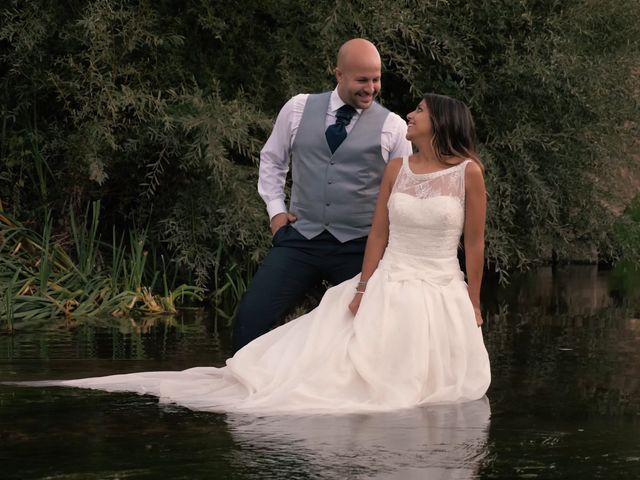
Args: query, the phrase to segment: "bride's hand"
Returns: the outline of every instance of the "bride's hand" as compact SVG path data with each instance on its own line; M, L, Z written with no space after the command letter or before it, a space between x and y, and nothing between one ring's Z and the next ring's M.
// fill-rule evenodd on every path
M362 294L358 293L354 295L354 297L348 307L352 314L355 316L359 308L362 297Z
M478 305L478 307L474 307L474 312L477 326L480 327L483 323L483 321L481 309Z

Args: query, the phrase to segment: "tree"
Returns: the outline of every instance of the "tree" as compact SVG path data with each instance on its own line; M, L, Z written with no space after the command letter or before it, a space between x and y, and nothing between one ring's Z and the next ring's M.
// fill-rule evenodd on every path
M382 103L404 116L425 92L440 92L465 100L476 117L489 192L488 259L498 269L521 267L549 258L553 250L561 259L584 258L596 252L618 255L626 239L609 234L612 222L599 201L608 167L627 160L632 139L637 136L638 76L640 13L640 1L551 0L385 1L274 0L233 2L200 0L80 0L61 2L13 0L1 9L0 46L2 113L0 198L5 209L26 221L41 222L45 208L54 212L58 230L65 231L62 212L70 204L82 210L87 201L101 199L104 226L122 231L149 224L154 245L170 252L182 274L201 284L216 284L233 265L241 277L251 270L268 244L266 213L255 191L257 156L280 106L294 93L332 89L335 55L341 42L358 35L370 39L380 47L384 65ZM625 252L638 252L640 246L627 244Z

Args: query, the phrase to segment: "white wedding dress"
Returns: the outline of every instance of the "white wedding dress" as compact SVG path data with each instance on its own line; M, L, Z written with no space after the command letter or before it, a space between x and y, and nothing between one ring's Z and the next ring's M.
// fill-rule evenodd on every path
M258 338L237 352L222 368L198 367L182 371L145 372L74 380L37 383L115 391L125 391L156 395L163 402L175 403L195 410L267 413L339 413L395 410L425 404L470 401L483 397L490 383L490 366L481 331L478 327L457 257L457 251L464 223L464 172L469 160L448 169L428 174L413 174L405 157L388 203L390 226L389 242L383 258L369 281L356 317L347 310L360 277L355 277L329 289L316 309Z

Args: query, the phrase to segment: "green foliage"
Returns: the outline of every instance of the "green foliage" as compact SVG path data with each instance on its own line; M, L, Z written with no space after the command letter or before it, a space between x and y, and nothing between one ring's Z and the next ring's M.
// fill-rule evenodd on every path
M48 213L41 233L24 226L5 215L0 216L0 318L9 331L31 324L61 316L68 318L101 315L122 315L140 312L152 314L163 313L176 313L176 302L191 299L201 299L202 289L181 285L171 289L166 277L166 268L162 269L162 289L158 285L158 268L150 270L147 266L148 253L145 233L130 233L128 247L113 240L111 252L101 241L97 233L99 220L99 205L97 201L81 222L71 213L73 241L68 243L61 239L52 238L51 217ZM109 255L113 261L105 262L98 254L99 250ZM68 252L71 248L75 250L71 256Z
M442 0L385 2L352 0L245 0L241 2L200 0L76 0L69 2L10 0L0 10L0 201L9 214L41 226L52 211L52 232L71 234L73 226L62 220L67 205L79 210L93 200L101 200L99 235L149 225L147 240L183 281L209 287L214 302L225 302L218 296L240 290L268 245L267 217L255 190L258 154L280 106L293 94L332 88L335 54L342 41L355 36L366 36L379 46L385 67L381 102L402 115L411 110L421 94L432 91L453 95L468 103L476 118L489 191L488 258L496 269L521 268L554 255L563 260L601 255L619 256L621 236L611 235L614 221L601 204L608 167L626 161L637 128L640 2L608 0Z
M620 130L623 124L637 115L637 101L630 84L634 79L631 70L639 64L638 39L640 35L640 2L528 1L486 1L406 2L407 8L377 8L373 5L355 16L358 32L375 40L392 70L391 87L398 78L417 96L428 91L442 92L462 99L470 105L477 122L489 189L488 258L499 268L525 266L535 260L549 258L553 249L560 258L586 258L601 245L603 234L610 226L594 186L594 176L600 177L603 166L622 161L633 137L632 132Z
M616 246L618 250L615 255L624 260L624 268L628 269L635 268L636 270L640 269L640 195L636 195L622 215L615 219L610 234L613 238L612 244Z
M180 267L192 271L197 283L205 284L217 242L229 243L229 249L247 247L255 260L264 243L264 235L255 235L255 222L243 225L235 217L245 209L251 218L264 211L255 198L255 180L251 186L237 185L252 175L247 166L254 165L262 140L258 135L269 130L272 121L239 91L223 99L216 76L209 76L199 87L195 65L186 65L191 53L183 46L191 26L172 19L171 10L179 5L154 8L148 3L105 1L79 2L67 8L46 2L16 2L4 11L5 26L0 30L0 38L5 42L1 58L9 73L2 78L6 97L2 148L4 153L2 197L13 216L29 218L46 206L58 211L69 203L78 207L95 198L103 199L103 219L122 228L136 224L151 224L155 242L166 241ZM228 202L235 197L245 197L236 203ZM33 159L47 159L39 162L32 169ZM31 190L38 196L24 195Z

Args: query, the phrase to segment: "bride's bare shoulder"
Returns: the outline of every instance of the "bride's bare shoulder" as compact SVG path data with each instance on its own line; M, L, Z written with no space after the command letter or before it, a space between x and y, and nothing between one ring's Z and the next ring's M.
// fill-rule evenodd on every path
M474 192L478 192L484 194L485 191L484 174L482 167L478 163L474 161L470 161L465 165L464 178L465 189L467 192L467 194Z
M468 178L474 178L483 177L484 173L482 167L475 161L471 160L466 162L466 164L464 168L465 172L465 176Z

